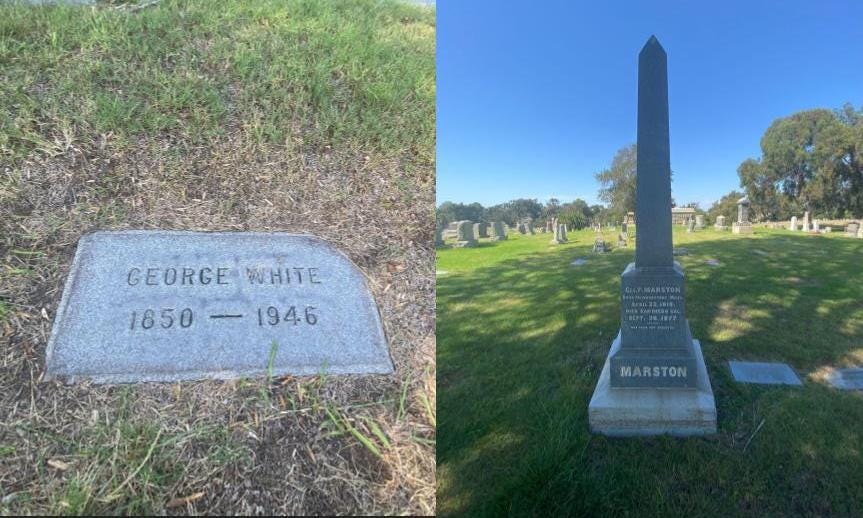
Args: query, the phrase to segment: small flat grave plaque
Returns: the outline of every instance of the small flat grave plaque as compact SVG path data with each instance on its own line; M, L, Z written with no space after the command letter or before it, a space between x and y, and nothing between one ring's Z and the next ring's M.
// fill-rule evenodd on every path
M587 263L587 260L583 258L577 258L569 264L573 266L579 266L583 265Z
M783 363L729 361L729 365L732 373L736 381L743 383L766 384L803 385L796 373L788 365Z
M834 387L841 390L863 390L863 368L845 368L834 370L827 378L828 382Z
M81 238L57 312L47 350L47 379L59 378L69 382L86 378L98 383L121 383L145 381L169 381L214 378L223 379L267 374L271 352L273 375L355 374L390 373L393 369L378 311L362 274L350 260L330 244L313 236L278 233L214 233L163 231L94 232Z

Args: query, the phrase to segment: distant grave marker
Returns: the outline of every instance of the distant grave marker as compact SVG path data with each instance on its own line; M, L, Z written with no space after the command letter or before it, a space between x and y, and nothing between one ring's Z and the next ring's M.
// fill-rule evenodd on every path
M729 361L729 366L735 380L742 383L794 385L798 386L803 384L797 375L790 366L784 363Z
M47 350L47 379L59 378L71 382L88 377L97 383L116 383L217 378L222 379L266 374L272 351L272 374L314 375L323 371L334 374L389 373L393 370L378 310L359 269L335 247L317 237L282 233L217 233L154 231L96 232L82 237L57 312Z
M843 369L837 369L831 372L827 377L828 382L834 387L841 390L863 390L863 368L845 368Z
M748 196L745 196L737 202L738 210L738 221L733 224L732 231L735 234L753 234L753 228L748 217L749 213L750 203Z

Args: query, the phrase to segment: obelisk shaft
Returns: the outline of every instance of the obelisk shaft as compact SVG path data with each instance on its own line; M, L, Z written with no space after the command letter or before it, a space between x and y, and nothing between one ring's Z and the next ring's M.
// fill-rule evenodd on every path
M637 143L636 246L636 267L671 267L673 263L672 246L669 125L668 102L667 65L666 53L655 37L651 37L639 54Z

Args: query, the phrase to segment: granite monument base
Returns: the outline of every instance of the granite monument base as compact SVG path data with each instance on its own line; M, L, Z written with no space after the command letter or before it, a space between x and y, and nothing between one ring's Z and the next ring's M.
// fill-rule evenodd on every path
M733 225L732 232L735 234L753 234L753 228L750 223L734 223Z
M696 389L674 388L611 388L610 358L620 349L621 338L619 333L612 346L589 405L589 422L592 433L621 437L659 435L686 436L706 435L716 433L716 406L699 341L693 340L696 366L698 370Z

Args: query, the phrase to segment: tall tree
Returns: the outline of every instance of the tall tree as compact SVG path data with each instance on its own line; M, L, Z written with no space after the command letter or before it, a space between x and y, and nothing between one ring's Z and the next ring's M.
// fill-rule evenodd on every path
M617 151L609 168L595 174L595 178L600 182L599 199L607 204L607 209L610 217L616 220L620 219L629 211L635 211L636 191L636 144L631 144Z
M710 207L707 212L707 217L708 223L712 224L716 222L717 217L721 215L725 216L725 224L730 227L732 222L736 221L737 209L737 202L745 195L738 191L734 190L724 196Z
M761 217L783 219L805 210L831 217L856 216L863 214L863 113L846 104L841 110L832 111L824 109L806 110L775 120L765 132L761 140L762 156L758 159L746 159L738 169L741 185L750 197L753 212Z

